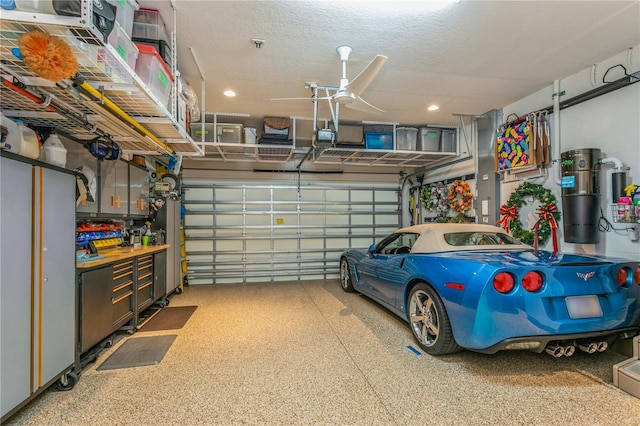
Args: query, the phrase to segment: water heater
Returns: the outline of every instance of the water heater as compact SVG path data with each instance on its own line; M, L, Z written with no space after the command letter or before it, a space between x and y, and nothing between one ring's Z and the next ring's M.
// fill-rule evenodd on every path
M599 243L598 221L600 214L599 161L601 153L600 149L577 149L561 153L561 165L562 175L561 182L564 240L569 243L590 244Z

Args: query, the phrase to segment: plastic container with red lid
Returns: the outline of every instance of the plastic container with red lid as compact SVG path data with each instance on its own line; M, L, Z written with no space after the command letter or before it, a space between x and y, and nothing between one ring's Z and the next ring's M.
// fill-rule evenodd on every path
M136 44L139 51L135 69L136 73L163 105L168 106L173 82L174 78L169 68L157 51L153 46L142 44Z

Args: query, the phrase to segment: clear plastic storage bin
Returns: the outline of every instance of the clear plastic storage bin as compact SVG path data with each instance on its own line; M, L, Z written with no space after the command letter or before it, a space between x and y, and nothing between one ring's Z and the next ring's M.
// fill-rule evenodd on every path
M203 132L202 127L202 123L191 123L191 135L194 141L198 143L202 141L203 133L204 135L204 142L215 142L215 138L214 123L205 123Z
M420 151L434 152L438 152L440 149L441 129L437 128L419 128L419 134L417 142L417 149Z
M155 48L148 45L138 44L139 53L135 68L136 73L149 88L162 104L166 106L169 102L172 86L173 76L166 64L159 55Z
M418 129L409 127L397 127L396 130L396 150L416 151L416 148Z
M169 44L169 39L167 31L159 11L151 9L140 8L135 14L132 35L133 38L141 38L149 40L163 40Z
M130 39L122 27L116 22L113 29L108 37L108 43L113 46L117 53L129 66L132 70L136 68L137 59L139 55L139 50L135 44Z
M109 3L117 7L116 16L116 22L120 25L130 39L132 36L133 25L135 12L139 10L139 6L136 0L108 0L108 4Z

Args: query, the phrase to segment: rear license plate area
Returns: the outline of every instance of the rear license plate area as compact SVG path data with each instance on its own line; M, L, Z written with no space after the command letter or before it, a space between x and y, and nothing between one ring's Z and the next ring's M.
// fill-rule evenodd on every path
M565 300L569 316L572 319L595 318L604 316L603 315L602 309L597 295L586 295L584 296L574 296L566 297Z

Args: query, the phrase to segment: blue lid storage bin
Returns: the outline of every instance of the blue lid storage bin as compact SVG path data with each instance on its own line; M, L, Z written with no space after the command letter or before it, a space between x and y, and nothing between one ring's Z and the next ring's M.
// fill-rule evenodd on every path
M393 132L365 132L365 148L368 149L393 150L394 146L393 137Z

